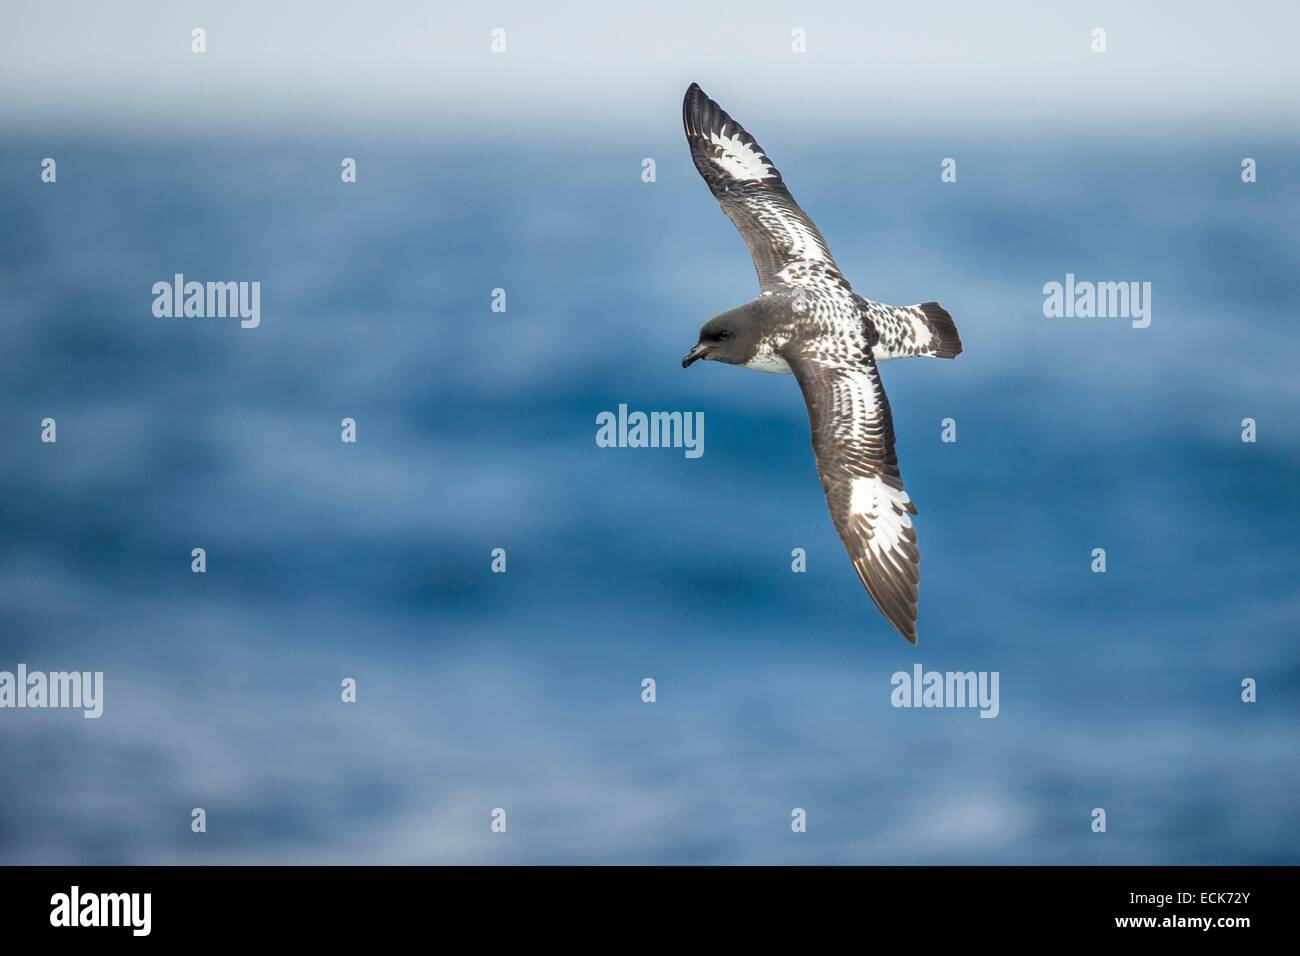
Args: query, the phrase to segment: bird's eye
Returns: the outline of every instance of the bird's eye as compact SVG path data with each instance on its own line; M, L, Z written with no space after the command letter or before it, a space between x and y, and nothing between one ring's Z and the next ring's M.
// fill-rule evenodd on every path
M731 337L731 332L724 330L717 332L717 339L726 339Z

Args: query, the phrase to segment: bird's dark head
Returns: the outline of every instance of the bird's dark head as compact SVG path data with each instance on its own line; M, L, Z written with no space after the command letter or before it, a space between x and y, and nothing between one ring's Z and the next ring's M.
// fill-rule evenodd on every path
M683 369L700 359L704 359L732 364L743 364L751 359L757 351L759 331L752 317L744 308L721 314L705 323L700 332L698 342L682 360Z

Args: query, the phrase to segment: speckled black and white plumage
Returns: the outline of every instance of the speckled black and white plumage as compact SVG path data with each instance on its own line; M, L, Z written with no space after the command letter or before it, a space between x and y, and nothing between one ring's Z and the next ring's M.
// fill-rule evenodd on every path
M955 357L963 348L951 316L935 302L897 308L856 295L838 267L822 234L792 198L779 171L756 140L693 83L685 95L683 113L686 135L696 167L749 248L759 278L759 299L707 322L684 366L702 357L771 372L793 372L800 386L809 412L813 447L832 520L859 576L878 608L909 642L916 643L919 555L912 517L917 511L905 490L898 467L890 407L879 377L877 362L911 356Z

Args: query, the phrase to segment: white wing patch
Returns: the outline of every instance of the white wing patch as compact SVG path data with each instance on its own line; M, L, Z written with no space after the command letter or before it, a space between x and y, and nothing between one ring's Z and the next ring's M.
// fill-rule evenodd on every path
M721 148L721 153L711 157L712 162L733 179L740 181L748 181L778 178L773 166L755 143L747 145L735 132L728 136L728 125L724 124L720 131L710 131L709 137L712 144Z
M870 549L878 555L887 551L893 551L903 538L905 529L910 529L913 523L909 511L910 498L905 490L893 488L876 476L856 477L851 484L850 512L854 519L860 519L865 525Z

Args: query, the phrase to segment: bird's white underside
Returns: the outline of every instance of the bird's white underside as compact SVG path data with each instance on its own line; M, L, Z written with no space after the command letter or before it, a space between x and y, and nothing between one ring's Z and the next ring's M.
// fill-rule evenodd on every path
M792 370L786 359L773 349L770 345L760 344L755 356L745 363L744 367L763 372L782 374L791 374Z

